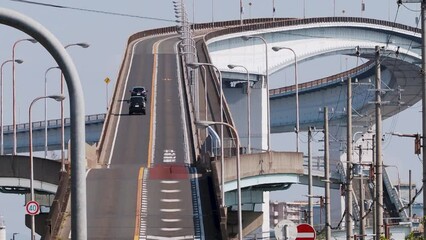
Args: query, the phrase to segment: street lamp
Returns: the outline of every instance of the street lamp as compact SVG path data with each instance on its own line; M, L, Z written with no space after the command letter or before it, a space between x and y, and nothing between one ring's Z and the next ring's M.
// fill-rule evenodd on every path
M65 170L65 137L64 118L64 103L65 102L61 101L61 147L61 172L64 172ZM90 45L86 43L82 42L80 43L75 43L66 45L64 48L67 49L68 47L77 46L84 48L88 48ZM61 74L61 95L65 94L64 93L64 77L62 73Z
M3 87L3 67L6 63L10 62L14 62L13 61L19 64L23 63L23 60L19 59L14 59L16 60L7 60L2 63L0 69L0 86L1 90L0 105L0 122L1 120L0 127L0 146L0 155L4 155L4 141L3 122L3 98L4 94Z
M193 38L180 37L181 41L179 43L179 48L182 54L183 53L188 54L192 54L192 57L190 58L185 56L185 60L188 62L194 62L197 57L196 53L197 51L195 46L195 42ZM184 43L186 42L190 42L185 40L192 40L191 43ZM191 46L191 50L187 48Z
M238 67L244 68L247 74L247 125L248 137L247 135L248 142L247 147L249 155L251 152L251 126L250 122L251 116L250 107L250 91L249 72L247 68L241 65L236 65L230 64L229 63L228 68L231 69Z
M266 77L266 81L267 103L267 141L268 151L272 150L271 149L270 142L270 108L269 89L269 74L268 55L268 44L266 40L263 37L259 36L250 35L248 36L242 36L242 39L246 41L250 39L255 38L260 39L265 45L265 63L266 67L265 71Z
M17 143L16 124L16 90L15 71L15 49L17 44L24 41L28 41L32 43L36 43L38 42L34 39L31 38L27 39L21 39L17 41L13 44L12 51L12 84L13 100L12 98L13 104L13 148L12 155L16 155L17 153Z
M295 128L296 136L296 150L298 153L299 149L299 104L298 83L297 64L297 56L295 52L292 48L286 47L273 47L271 48L275 51L283 50L281 49L289 50L293 53L294 57L295 73L295 88L296 106L296 130Z
M244 1L240 0L240 25L243 25L243 16L242 18L243 12L243 2Z
M45 131L44 147L45 153L45 159L47 159L48 146L47 139L47 105L47 101L48 100L44 99L44 113ZM44 75L45 81L44 96L47 96L47 75L50 70L55 69L61 69L57 66L53 67L51 67L46 70L45 73L45 77Z
M230 124L223 122L203 121L199 121L195 124L203 127L207 127L211 125L217 125L226 126L232 130L234 132L236 140L236 151L237 157L236 161L237 175L237 184L238 206L238 232L239 240L242 240L242 234L243 236L242 227L242 213L241 192L241 188L240 181L241 183L240 160L240 141L239 136L237 130ZM221 175L224 176L224 165L221 165ZM224 188L222 188L222 193L224 196ZM223 148L223 143L221 146L222 150ZM222 182L222 187L224 184L224 182ZM224 180L223 178L222 181Z
M12 238L14 240L15 240L15 236L19 234L20 233L13 233Z
M272 0L273 9L272 10L272 20L275 21L275 10L276 12L275 5L275 0Z
M194 69L199 67L202 66L209 66L213 67L217 71L219 75L220 93L220 122L223 122L223 96L222 77L221 73L219 70L216 66L210 63L187 63L187 66ZM222 197L222 204L223 208L225 206L224 191L224 178L223 171L221 175L222 185ZM224 151L223 147L221 147L221 163L223 167L224 165ZM220 136L221 140L221 146L224 146L223 145L223 127L221 124L221 132Z
M29 145L30 165L30 187L31 201L34 201L34 188L33 184L34 180L34 174L33 157L33 153L32 132L32 128L31 111L33 104L37 101L41 99L49 98L53 99L57 101L61 101L61 102L66 98L62 95L50 95L48 96L44 96L35 98L31 103L29 107ZM35 216L31 214L31 240L35 240Z

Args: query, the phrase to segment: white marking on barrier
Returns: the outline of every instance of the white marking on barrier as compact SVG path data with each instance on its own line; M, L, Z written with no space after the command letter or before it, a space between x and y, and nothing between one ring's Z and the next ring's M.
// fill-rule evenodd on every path
M313 233L297 233L297 238L314 238L315 236L315 234Z

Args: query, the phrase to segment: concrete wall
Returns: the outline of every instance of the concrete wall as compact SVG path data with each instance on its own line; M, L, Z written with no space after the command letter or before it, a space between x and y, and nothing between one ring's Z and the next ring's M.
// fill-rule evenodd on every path
M275 174L303 174L303 158L302 153L288 152L267 152L263 153L245 155L241 155L241 178L256 176L260 175ZM225 158L225 182L236 180L237 176L236 165L236 157ZM213 162L213 166L219 174L221 172L220 159Z

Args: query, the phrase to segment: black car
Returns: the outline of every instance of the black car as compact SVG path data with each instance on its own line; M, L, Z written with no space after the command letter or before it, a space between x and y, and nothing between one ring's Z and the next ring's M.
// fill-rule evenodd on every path
M146 97L147 95L147 91L145 87L141 86L136 86L134 87L130 90L131 96L141 96Z
M129 101L129 115L131 115L137 113L145 115L146 113L146 104L145 97L141 96L132 96Z

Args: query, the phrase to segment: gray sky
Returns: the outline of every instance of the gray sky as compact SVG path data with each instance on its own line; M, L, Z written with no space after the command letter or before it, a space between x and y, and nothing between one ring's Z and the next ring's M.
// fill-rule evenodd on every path
M83 0L63 1L44 0L43 3L55 4L74 8L119 13L138 17L127 17L88 11L48 7L7 0L0 0L1 7L15 10L30 17L44 25L48 29L65 45L80 42L88 42L91 46L86 49L75 47L67 49L76 65L82 83L86 105L86 114L104 113L106 109L106 98L107 86L111 98L117 75L124 52L127 40L130 35L139 31L166 26L175 25L172 0L147 1L135 0L109 1L99 0L87 1ZM275 0L276 17L289 17L352 16L382 19L415 26L415 17L419 15L417 4L402 6L396 15L396 0ZM44 95L44 78L46 69L56 65L51 56L38 44L23 42L16 47L16 57L25 60L23 64L16 66L18 123L28 122L28 106L34 98ZM408 169L413 170L413 180L419 187L421 183L421 163L413 153L413 139L400 139L393 137L390 142L388 137L384 145L385 164L398 165L402 182L408 182ZM239 1L234 0L188 0L184 2L188 12L190 21L205 22L239 19ZM24 200L22 196L0 194L0 212L7 227L7 239L12 238L12 233L19 232L15 239L28 239L31 231L24 226ZM383 132L396 131L406 133L421 133L420 110L420 103L399 115L385 122ZM13 42L23 38L29 38L26 34L6 26L0 26L0 62L11 59ZM272 17L272 0L244 0L244 18ZM3 70L4 78L4 124L11 124L11 65L6 65ZM281 134L272 137L273 150L294 150L294 134ZM51 70L47 76L48 95L59 93L60 85L60 74L58 70ZM300 82L316 79L315 65L308 71L299 71ZM49 102L48 119L59 119L59 103ZM39 121L44 119L42 103L33 108L33 120ZM300 194L273 193L271 198L293 200L287 195L300 196ZM271 87L280 87L283 82L272 75ZM342 62L337 61L332 71L341 71ZM292 188L288 191L304 191L306 186ZM390 169L389 174L396 178L396 169ZM104 81L107 76L112 80L108 87ZM366 4L366 10L361 12L361 2ZM65 101L66 116L68 116L68 101ZM301 134L303 144L306 136ZM291 79L291 74L283 74ZM303 64L298 69L303 69Z

